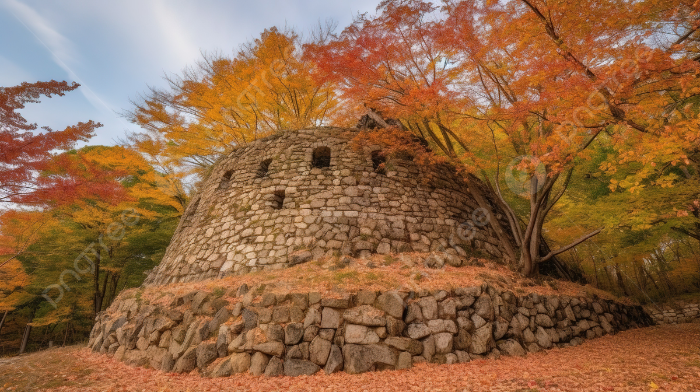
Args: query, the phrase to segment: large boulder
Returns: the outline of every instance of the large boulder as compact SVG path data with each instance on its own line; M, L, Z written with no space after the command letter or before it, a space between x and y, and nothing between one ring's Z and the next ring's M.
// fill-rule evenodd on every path
M395 351L384 345L373 344L367 345L346 344L343 348L344 365L344 369L347 373L354 374L362 373L373 369L378 365L385 365L395 367L397 362L397 355Z
M256 376L264 374L267 366L270 360L270 357L260 352L257 352L252 355L250 365L250 373Z
M310 344L309 349L309 360L314 363L320 366L324 366L328 359L332 346L331 342L320 337L316 337Z
M395 291L390 291L380 295L375 302L375 306L385 312L389 315L396 318L402 318L404 310L404 304L403 300L399 294Z
M332 345L328 356L324 370L326 374L330 374L342 370L344 361L343 360L343 354L341 349L336 345Z
M284 374L284 369L283 362L280 358L274 357L269 360L265 370L264 375L268 377L275 377L280 376Z
M498 348L502 354L512 356L525 356L526 352L520 344L520 343L512 339L501 341L498 344Z
M218 355L216 343L210 342L204 342L197 346L196 353L196 358L197 368L202 369L206 369L207 365L216 359Z
M380 339L376 332L366 326L350 324L345 326L345 342L352 344L369 344L378 343Z
M369 305L362 305L357 307L346 310L343 314L343 319L347 322L353 324L375 327L384 326L386 325L386 319L384 316L384 312Z
M492 323L488 323L476 330L472 336L471 343L469 348L469 352L473 354L483 354L489 351L494 345L492 333Z
M239 353L231 355L230 359L231 371L232 374L243 373L247 372L250 367L251 363L251 355L247 353Z
M320 367L312 362L306 360L292 359L288 359L283 363L284 369L284 375L294 377L302 375L312 375L319 371Z
M184 354L178 359L173 368L173 372L180 373L187 373L195 369L196 363L196 347L191 347L186 350Z

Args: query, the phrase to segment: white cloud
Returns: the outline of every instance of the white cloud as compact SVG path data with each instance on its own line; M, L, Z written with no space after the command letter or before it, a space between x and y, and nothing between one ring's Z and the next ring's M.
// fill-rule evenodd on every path
M164 39L164 43L177 60L184 64L190 63L199 57L199 48L193 43L191 38L187 31L187 24L185 20L181 20L175 12L172 1L158 0L152 2L153 16L157 25L160 29L161 34Z

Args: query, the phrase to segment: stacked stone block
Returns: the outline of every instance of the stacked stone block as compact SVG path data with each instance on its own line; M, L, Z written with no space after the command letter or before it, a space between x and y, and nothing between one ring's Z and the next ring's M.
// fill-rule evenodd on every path
M452 249L461 255L481 255L505 262L498 238L489 225L470 222L477 205L463 179L445 166L422 168L409 159L390 159L380 168L371 156L379 147L369 147L361 151L352 148L351 141L359 131L329 128L322 128L278 134L237 148L215 166L201 189L188 206L161 263L147 278L146 285L190 282L267 269L278 269L326 256L337 255L363 256L373 253L425 252ZM509 225L483 188L488 208L496 214L485 219L500 219L503 228ZM319 151L331 155L318 157Z
M577 345L583 341L630 328L652 324L651 320L640 307L622 305L611 301L559 296L544 296L533 294L522 296L485 285L429 292L369 291L325 297L318 293L262 294L257 296L244 285L230 296L217 297L207 292L195 292L178 297L168 305L145 304L134 298L120 298L105 312L100 315L90 337L89 345L95 352L108 353L130 364L181 373L196 370L208 376L223 377L239 373L268 376L313 374L319 371L358 373L375 370L409 368L419 362L458 363L483 358L494 358L504 355L520 355L554 347Z
M653 319L657 325L671 324L677 324L693 322L700 322L700 304L695 302L680 302L680 303L656 305L656 304L648 305L644 308Z

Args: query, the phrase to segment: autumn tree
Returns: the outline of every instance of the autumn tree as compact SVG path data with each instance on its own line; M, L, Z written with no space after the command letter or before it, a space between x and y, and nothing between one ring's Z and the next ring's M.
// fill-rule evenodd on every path
M35 123L29 123L18 111L24 108L27 103L38 103L42 95L49 98L54 95L61 96L80 87L77 83L58 82L53 80L49 82L23 83L19 86L7 87L0 87L0 164L0 203L18 203L41 204L47 197L60 193L67 199L84 184L69 184L64 181L51 182L38 177L38 172L43 171L55 153L71 149L77 142L87 141L101 124L90 121L66 127L63 131L54 130L47 126L40 127Z
M337 84L345 96L401 120L403 127L427 138L438 151L483 178L497 196L510 222L509 232L515 240L519 271L526 275L537 273L538 265L601 232L600 227L553 251L543 250L542 235L547 216L566 191L575 167L587 157L589 146L602 141L618 149L616 165L637 162L644 168L624 180L627 189L636 190L653 175L657 184L670 179L655 172L655 165L687 163L687 152L697 147L697 117L694 110L696 87L697 5L683 2L643 2L621 3L613 1L574 3L561 1L445 2L442 8L417 0L387 0L380 4L377 16L362 15L331 42L310 48L318 65L320 80ZM513 194L525 196L527 202L521 209ZM677 39L669 44L668 32L677 33ZM615 165L607 165L603 169L614 170ZM525 181L517 180L523 172Z
M311 78L312 64L304 60L300 48L300 37L293 31L283 31L273 28L263 32L259 38L242 46L233 58L218 54L208 55L193 68L187 69L181 75L167 77L168 89L150 89L143 98L134 103L134 109L127 113L127 118L144 129L143 133L132 135L132 143L161 164L177 169L187 168L201 176L216 160L234 147L275 132L325 124L335 105L333 91L328 84L317 83Z
M21 340L25 347L32 328L41 327L47 333L62 325L65 341L70 331L77 331L77 339L91 327L95 314L106 308L122 289L139 285L145 277L144 272L154 267L162 257L182 211L182 204L170 191L168 182L162 181L164 175L155 170L138 152L121 146L110 147L93 146L55 156L41 175L45 177L75 178L79 182L103 183L120 190L105 198L87 194L66 204L58 200L47 200L43 209L30 211L10 211L2 216L2 238L6 252L15 258L1 271L6 275L17 266L16 261L21 263L19 278L26 277L19 286L6 281L7 290L0 293L0 308L10 313L14 320L22 319L27 320ZM17 255L13 254L21 245L25 249ZM99 182L90 178L94 175L100 176Z

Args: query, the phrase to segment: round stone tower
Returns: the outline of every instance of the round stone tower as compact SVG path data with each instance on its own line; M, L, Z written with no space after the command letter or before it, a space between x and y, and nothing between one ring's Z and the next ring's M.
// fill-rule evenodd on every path
M504 256L490 224L474 222L475 212L479 207L463 180L447 167L422 168L410 160L384 158L378 147L357 151L349 144L359 131L355 129L321 128L276 134L237 148L218 162L198 193L188 205L161 263L148 276L145 285L159 285L180 282L190 282L265 269L279 269L322 257L337 255L362 256L373 253L427 252L449 250L461 254L481 254L499 260ZM496 216L480 218L504 220L496 205L486 198Z

